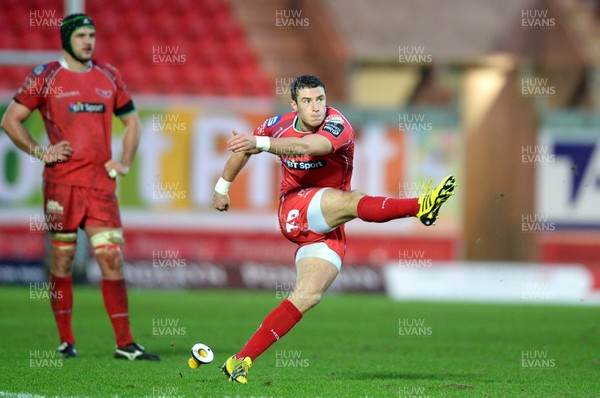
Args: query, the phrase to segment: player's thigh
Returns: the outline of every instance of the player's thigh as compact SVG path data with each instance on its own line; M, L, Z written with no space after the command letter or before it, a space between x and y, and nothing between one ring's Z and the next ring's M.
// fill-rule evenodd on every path
M44 181L43 186L44 208L44 220L47 230L51 233L75 233L85 217L85 198L80 196L80 192L74 186L56 183L48 181Z
M83 227L89 238L96 254L97 255L108 250L118 250L124 242L118 202L114 193L95 189L80 188L86 200L86 216Z
M320 210L325 221L330 227L334 228L347 222L352 220L357 217L357 206L360 199L366 195L358 191L345 191L334 189L326 189L323 193L320 199Z
M334 229L328 226L322 216L320 209L320 200L323 193L328 188L309 188L294 190L286 194L280 202L278 218L281 230L284 236L291 241L300 245L321 240L325 235Z
M358 201L365 195L357 191L343 191L331 188L309 188L292 191L284 196L280 204L279 215L279 221L282 232L289 240L300 244L321 239L324 235L328 234L343 224L357 217L356 209ZM311 235L315 235L318 239L314 239Z
M94 226L87 225L84 229L89 238L102 273L102 279L117 280L123 279L123 260L121 250L124 240L121 228Z
M321 294L326 291L341 269L345 253L345 235L343 229L343 225L328 235L324 240L303 245L297 249L295 259L297 277L296 288L303 292L314 294Z
M86 215L84 223L84 228L87 232L90 228L94 229L97 228L104 229L109 228L120 229L122 226L118 202L116 195L112 192L86 188L79 188L82 192L82 196L85 196L86 206Z

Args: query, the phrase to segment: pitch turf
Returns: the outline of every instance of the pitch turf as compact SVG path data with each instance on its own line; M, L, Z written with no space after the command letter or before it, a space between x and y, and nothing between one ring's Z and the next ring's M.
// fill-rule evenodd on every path
M264 316L282 297L276 292L130 290L130 307L134 337L150 351L162 355L160 363L118 361L112 358L114 346L112 331L97 288L75 287L74 327L80 358L62 361L54 352L58 341L47 298L31 287L2 287L0 291L2 354L0 365L0 397L21 393L46 396L113 397L368 397L600 397L600 310L596 307L393 302L380 295L329 295L284 338L262 355L251 369L248 386L229 383L217 368L228 356L233 354L254 331ZM189 349L196 341L208 344L215 353L215 361L196 370L188 368Z

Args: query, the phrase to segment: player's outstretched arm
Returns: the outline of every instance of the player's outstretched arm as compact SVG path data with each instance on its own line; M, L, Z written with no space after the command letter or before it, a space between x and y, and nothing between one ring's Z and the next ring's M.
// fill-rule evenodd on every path
M134 112L121 117L121 120L125 127L123 138L123 145L121 162L111 159L104 164L105 169L110 173L110 170L114 170L119 175L127 175L132 164L139 145L142 128L141 121L137 112Z
M220 211L228 211L230 201L228 193L229 187L236 177L246 164L252 154L259 152L255 150L255 151L240 152L234 153L230 156L225 165L223 172L216 185L213 198L213 204L214 208Z
M228 149L235 153L251 150L255 150L269 152L278 156L315 156L328 154L333 151L333 147L330 141L318 134L308 134L303 137L286 137L278 138L259 136L249 136L233 131L234 136L228 140Z
M41 147L35 140L26 128L23 123L31 114L31 110L25 106L13 100L7 109L2 119L1 126L6 132L15 145L20 149L46 163L54 163L67 160L72 154L73 150L69 142L65 141L61 141L55 145L51 145L47 148Z

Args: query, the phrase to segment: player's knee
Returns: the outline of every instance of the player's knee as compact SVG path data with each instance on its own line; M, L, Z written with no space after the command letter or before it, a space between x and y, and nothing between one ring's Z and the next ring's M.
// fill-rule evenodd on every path
M75 256L76 249L77 233L75 232L50 232L49 235L52 249L51 254L51 270L55 275L64 276L70 274L72 267L72 263Z
M115 228L97 233L89 238L94 249L95 254L102 271L105 276L117 276L122 274L122 262L121 247L124 242L121 228Z
M77 232L49 232L49 236L52 247L54 251L70 253L75 251L77 239Z
M106 248L99 252L96 252L96 256L98 263L101 267L102 271L105 276L112 275L118 275L122 274L123 263L122 258L121 252L119 248Z
M56 275L64 277L70 275L72 270L72 266L75 254L75 250L59 250L53 249L51 256L50 264L51 272Z
M366 196L365 194L359 191L355 190L348 192L347 201L348 208L355 209L358 204L359 200Z
M366 195L359 191L350 191L348 192L344 192L341 197L338 203L338 207L344 216L356 216L356 210L359 200Z
M101 253L106 252L120 251L120 247L124 244L124 240L121 228L115 228L96 233L90 237L90 240L95 252L97 255Z
M54 249L52 253L52 256L56 263L62 265L70 265L70 263L74 260L76 249L75 251L75 247L71 250L58 250Z

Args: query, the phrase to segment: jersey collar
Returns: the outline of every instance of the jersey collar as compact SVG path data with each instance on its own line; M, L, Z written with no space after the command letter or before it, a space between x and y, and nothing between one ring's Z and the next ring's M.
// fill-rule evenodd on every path
M65 69L75 73L83 73L87 72L92 69L93 65L93 61L91 60L89 61L88 66L85 70L81 71L75 71L70 69L64 57L61 57L59 60L60 65Z
M297 129L298 119L298 115L297 112L293 121L293 125L292 125L295 132L302 134L311 134L314 132L308 131L299 131L301 130Z

